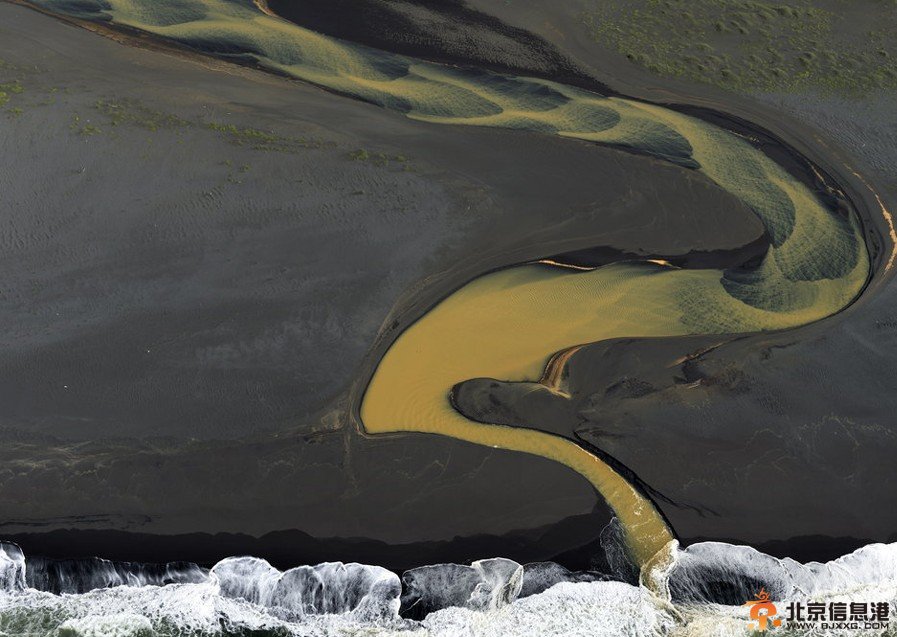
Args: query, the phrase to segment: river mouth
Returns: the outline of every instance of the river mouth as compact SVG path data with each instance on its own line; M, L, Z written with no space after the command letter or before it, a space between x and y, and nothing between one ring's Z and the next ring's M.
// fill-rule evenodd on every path
M859 219L835 213L831 205L751 144L709 123L662 107L618 97L607 97L548 80L440 65L339 40L280 20L253 7L217 2L149 10L114 1L96 13L48 1L36 4L77 18L106 20L219 54L250 56L265 68L434 124L514 129L622 148L697 172L750 207L764 225L772 245L759 264L725 271L681 269L662 261L623 262L578 272L547 263L520 265L482 276L446 298L398 337L379 363L361 402L360 413L365 431L372 434L403 432L437 433L480 444L540 455L565 464L585 476L608 502L622 521L635 562L645 565L674 537L649 499L604 462L572 442L542 433L469 421L451 407L450 390L463 381L483 377L515 382L538 382L549 359L560 352L605 339L750 332L785 329L817 321L843 309L858 296L869 276L869 259Z

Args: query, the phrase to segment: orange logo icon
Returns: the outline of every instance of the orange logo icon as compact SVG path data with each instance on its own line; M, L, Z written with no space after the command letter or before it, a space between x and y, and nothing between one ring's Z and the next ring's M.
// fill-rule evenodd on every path
M780 627L783 621L777 617L777 610L775 605L770 598L770 594L761 588L760 592L756 594L756 599L746 602L745 605L750 607L750 618L754 621L749 624L750 629L764 632L770 627Z

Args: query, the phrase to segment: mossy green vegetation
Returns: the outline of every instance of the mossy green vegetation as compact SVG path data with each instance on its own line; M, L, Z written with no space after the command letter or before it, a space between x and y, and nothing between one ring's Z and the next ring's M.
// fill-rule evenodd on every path
M349 157L353 160L358 161L365 161L370 158L370 154L367 150L362 148L363 149L358 149L349 153Z
M78 114L71 115L72 116L69 128L73 133L86 137L98 135L103 133L103 130L98 126L89 120L85 120Z
M228 123L214 121L204 124L207 128L222 134L228 138L231 143L238 146L246 146L256 150L271 152L280 152L291 153L298 152L303 149L324 147L324 143L317 140L294 136L283 136L272 132L250 127L243 127Z
M582 20L597 41L618 51L635 63L657 74L713 84L738 92L817 89L822 92L859 95L878 89L897 88L897 3L889 0L664 0L593 1L591 9L582 14Z
M15 95L20 94L24 92L24 87L20 80L14 80L8 82L0 83L0 91L8 95Z
M107 116L111 126L118 126L124 124L132 124L141 128L154 132L160 129L172 129L187 126L191 123L184 119L172 114L148 108L139 101L131 99L102 99L96 101L94 105L97 110Z
M20 80L13 80L0 83L0 107L7 105L12 100L13 96L21 94L24 92L24 88Z
M364 148L360 148L350 152L347 156L354 161L371 162L376 165L381 167L398 166L405 170L409 170L409 160L403 155L392 155L381 152L371 152Z
M105 98L94 101L93 108L97 112L93 118L73 114L69 129L82 136L92 136L109 132L114 137L118 128L128 125L137 127L153 133L165 130L175 132L189 128L204 129L221 136L235 146L266 152L297 153L309 149L327 148L337 146L332 142L326 142L308 137L282 135L272 130L267 130L218 121L188 118L150 107L138 100L129 98ZM371 161L377 165L400 165L407 168L407 158L402 155L393 155L361 149L350 152L350 158L363 161ZM229 183L242 183L237 174L250 173L251 165L243 162L228 178ZM0 90L19 94L23 89L18 81L14 83L0 84ZM8 95L0 92L0 107L8 100ZM228 168L233 168L233 160L227 159L221 163ZM152 137L148 137L147 143L152 144ZM59 89L53 88L50 93L56 93Z

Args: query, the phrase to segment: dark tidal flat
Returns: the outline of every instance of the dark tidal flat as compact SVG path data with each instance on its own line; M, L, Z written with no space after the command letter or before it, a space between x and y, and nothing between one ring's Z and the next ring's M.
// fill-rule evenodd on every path
M825 562L859 549L856 572L890 572L890 546L897 541L897 293L892 282L897 247L892 35L881 25L897 24L894 3L865 2L871 8L848 27L839 3L536 1L248 2L244 8L279 18L349 49L324 49L355 64L372 56L376 70L403 88L404 73L430 79L441 68L462 86L474 117L495 115L481 106L479 82L514 100L529 90L544 113L575 99L550 84L672 112L663 121L685 141L637 122L651 143L575 138L540 120L442 126L414 88L388 100L328 79L307 79L235 27L230 40L185 34L154 19L136 27L94 3L0 2L0 587L83 593L119 583L215 585L216 595L276 609L276 627L221 608L196 634L355 634L296 618L349 613L361 623L432 635L463 633L466 619L438 613L459 608L476 612L530 602L535 614L561 617L571 602L586 615L606 608L608 598L639 620L631 635L676 634L677 625L701 632L703 624L651 614L646 620L632 599L642 564L615 502L596 490L595 479L557 455L432 430L368 427L363 407L389 354L474 284L519 265L580 271L631 266L719 275L745 304L767 309L784 298L800 310L828 294L814 289L809 302L785 287L756 300L748 290L787 239L750 199L693 159L704 137L672 122L698 122L737 139L782 170L777 184L793 179L837 219L837 234L857 233L857 293L806 324L574 341L550 361L542 377L468 377L447 388L440 407L469 422L561 441L607 465L652 511L681 548L665 589L668 599L736 605L759 584L790 600L795 590L827 590L774 558ZM164 610L124 596L110 603L129 633L43 604L24 610L0 600L0 635L60 624L60 635L181 635ZM360 562L364 599L333 592L330 575L321 575L325 601L250 591L246 584L303 565ZM823 264L808 280L849 279L839 251L808 251ZM567 625L568 634L616 634L605 625ZM445 329L444 351L463 351L463 336ZM527 635L526 622L476 634ZM758 164L732 165L732 174L758 171ZM781 59L764 60L777 41Z
M586 247L597 241L644 254L685 254L696 248L734 250L757 239L761 227L736 201L678 169L592 147L499 131L434 128L293 83L246 71L235 77L168 55L124 47L17 7L4 6L8 64L24 68L28 111L4 124L10 202L11 265L2 389L8 404L6 462L22 462L29 476L13 477L21 487L3 491L15 515L5 522L7 533L83 526L169 533L302 531L321 537L357 537L406 542L537 528L590 512L597 503L587 484L570 471L543 460L425 436L367 440L360 436L344 411L382 324L412 319L453 284L486 268ZM209 125L265 131L306 142L284 151L259 149ZM358 148L407 160L352 160ZM414 294L416 282L428 277L445 282ZM706 200L711 217L697 213L694 196ZM632 184L655 183L648 192ZM645 237L644 225L660 230Z

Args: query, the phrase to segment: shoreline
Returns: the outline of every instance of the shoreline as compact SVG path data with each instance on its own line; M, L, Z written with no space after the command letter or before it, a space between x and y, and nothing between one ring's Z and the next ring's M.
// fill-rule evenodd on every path
M595 569L591 547L598 545L598 534L591 538L587 531L604 518L600 508L591 513L568 519L552 526L510 532L502 536L486 534L437 541L394 544L362 537L319 538L295 529L270 532L257 537L239 533L190 533L167 535L115 530L61 529L45 532L0 533L0 540L15 543L28 555L53 559L80 559L95 558L146 563L189 562L208 567L227 557L246 555L262 558L281 569L327 562L355 562L380 566L398 573L414 568L440 563L465 563L494 556L504 557L522 563L552 561L573 571Z
M186 562L207 568L228 557L249 556L264 559L276 568L283 570L300 566L336 562L376 565L400 575L407 570L440 564L464 564L498 555L494 549L507 546L508 539L488 535L429 543L389 544L364 538L314 538L298 530L275 531L256 537L235 533L198 533L163 535L111 530L76 530L71 529L39 533L18 533L0 536L0 541L15 543L30 557L64 561L96 559L147 564ZM681 549L707 541L737 546L747 546L777 559L792 559L801 563L824 563L839 558L865 546L897 542L897 533L882 541L845 536L805 535L749 544L735 538L721 537L691 537L679 539ZM518 545L517 550L501 557L525 564L552 562L574 572L587 571L605 573L611 565L594 561L594 550L599 548L596 539L579 547L553 554L538 544L525 542L535 531L508 534ZM423 550L434 559L425 561L415 559ZM297 561L294 546L299 543L304 558ZM556 538L556 531L547 529Z

